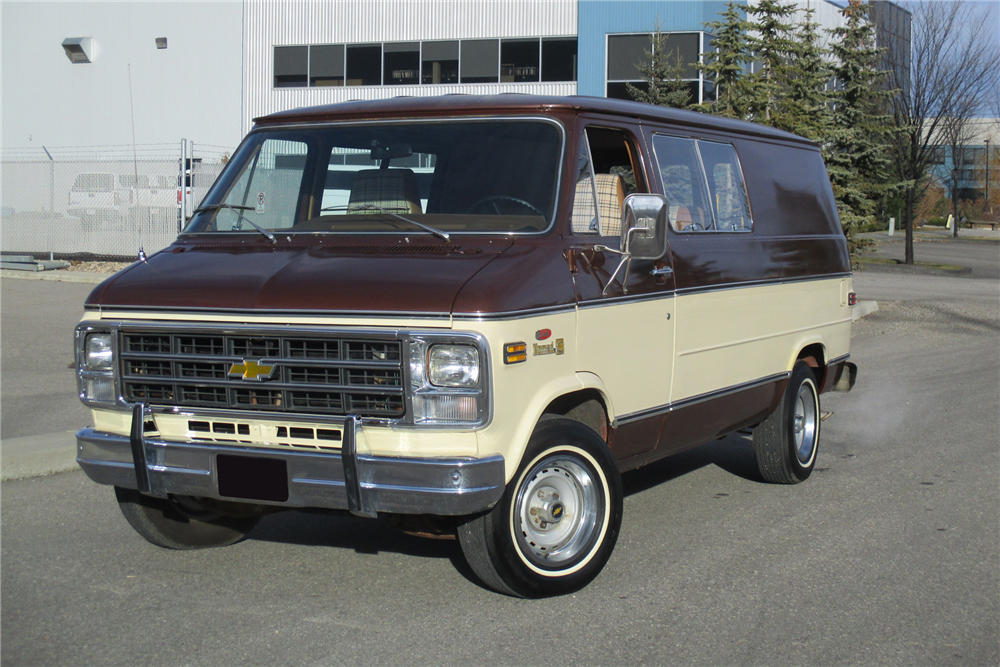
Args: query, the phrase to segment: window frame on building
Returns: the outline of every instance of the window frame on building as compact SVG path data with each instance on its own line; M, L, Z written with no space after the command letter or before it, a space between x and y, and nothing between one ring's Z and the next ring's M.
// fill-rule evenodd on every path
M358 86L443 85L495 83L576 83L578 79L578 36L574 35L541 36L437 40L410 40L379 42L306 44L277 44L272 47L272 89ZM331 54L339 48L341 69L339 74L326 66L320 74L313 71L322 59L316 53L321 49ZM395 66L403 60L388 54L415 53L415 60L408 66ZM508 54L517 53L517 44L528 48L511 63L504 63L505 45ZM439 82L433 82L434 73L427 71L428 63L439 63ZM379 49L378 77L375 81L374 48ZM487 61L478 63L467 60L475 53ZM442 58L451 48L456 49L454 59ZM408 74L412 72L412 76L393 76L397 71ZM509 65L510 73L504 74L505 65ZM550 70L560 73L554 76L546 73Z
M635 78L617 77L612 78L613 74L621 74L628 69L628 65L612 62L615 57L613 43L621 38L636 38L649 48L643 52L643 60L645 60L645 51L655 53L654 33L625 32L627 33L606 33L605 38L604 97L619 99L633 99L627 92L627 84L631 84L635 87L644 88L646 83L635 66L642 63L636 62L631 63L635 72ZM667 37L693 35L698 36L697 59L693 62L685 62L685 70L693 70L695 77L682 76L682 80L690 84L693 103L703 103L707 100L705 74L695 69L694 65L702 62L702 55L710 48L713 35L707 31L687 30L663 31L660 33Z

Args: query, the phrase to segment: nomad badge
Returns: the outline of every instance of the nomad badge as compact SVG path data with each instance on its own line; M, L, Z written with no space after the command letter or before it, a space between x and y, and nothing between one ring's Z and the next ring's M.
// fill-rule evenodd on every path
M556 355L563 355L565 351L564 340L563 338L557 338L552 343L542 344L535 343L532 347L533 349L533 356Z

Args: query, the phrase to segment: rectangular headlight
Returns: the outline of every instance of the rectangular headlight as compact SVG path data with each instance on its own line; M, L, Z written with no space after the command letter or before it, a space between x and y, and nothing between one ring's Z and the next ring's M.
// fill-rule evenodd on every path
M85 325L79 325L76 331L76 351L79 398L86 404L115 405L116 401L115 364L115 346L114 333L106 331L94 331Z
M112 338L111 334L103 333L92 333L86 336L84 355L84 370L95 372L111 372L113 369L113 355Z
M478 386L480 370L479 350L472 346L463 345L439 344L431 347L429 357L428 379L432 385L440 387L472 388Z
M407 336L408 372L407 402L411 425L478 428L490 423L491 413L489 351L484 338L473 334L435 331L431 332L415 332Z

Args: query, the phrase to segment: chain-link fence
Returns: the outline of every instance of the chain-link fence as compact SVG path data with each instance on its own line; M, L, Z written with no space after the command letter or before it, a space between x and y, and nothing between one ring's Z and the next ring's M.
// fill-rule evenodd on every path
M3 252L66 257L90 256L132 259L141 246L150 254L170 244L181 229L181 198L185 197L188 216L202 199L220 171L230 152L220 147L200 147L193 157L182 160L180 146L171 146L173 157L168 156L165 150L146 146L142 156L106 149L87 152L77 149L5 150L1 161L0 219Z

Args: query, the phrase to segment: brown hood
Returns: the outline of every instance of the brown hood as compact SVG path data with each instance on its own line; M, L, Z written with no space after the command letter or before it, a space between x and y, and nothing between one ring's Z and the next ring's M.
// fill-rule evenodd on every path
M272 245L266 241L218 244L181 241L150 258L147 263L137 263L105 281L90 294L86 305L117 308L288 311L424 313L433 314L450 313L459 290L477 273L513 244L509 239L478 240L467 244L462 239L450 244L420 237L410 244L403 240L367 237L348 243L335 238L295 245L295 240Z

